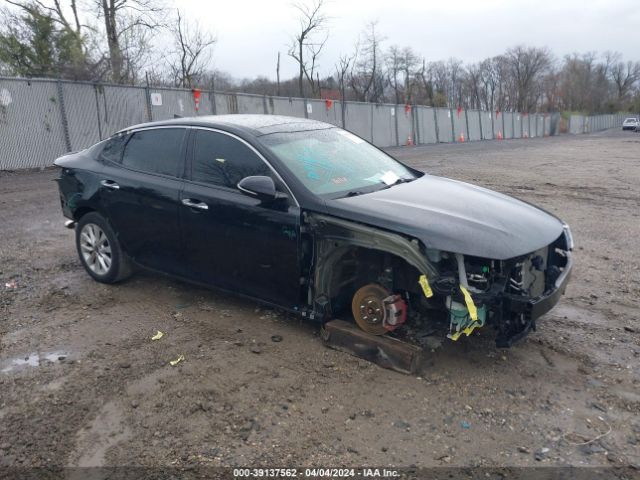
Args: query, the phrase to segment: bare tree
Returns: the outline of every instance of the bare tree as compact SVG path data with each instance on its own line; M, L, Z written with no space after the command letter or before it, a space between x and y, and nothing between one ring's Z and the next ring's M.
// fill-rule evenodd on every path
M103 18L105 29L106 41L108 48L112 79L115 83L123 83L133 80L126 75L135 69L125 64L134 62L132 57L127 55L128 49L123 45L127 43L125 37L129 37L129 48L136 42L131 42L133 33L151 32L161 25L161 14L166 10L161 0L93 0L99 16ZM145 38L138 46L148 46L148 38Z
M391 46L388 50L386 56L386 63L388 83L393 89L396 104L405 103L411 103L413 91L418 73L419 59L410 47L401 48L397 46Z
M403 71L402 56L400 47L393 45L388 49L386 56L386 65L388 81L394 92L395 100L396 105L402 103L402 87L401 80L398 78L402 71Z
M548 70L551 66L552 60L550 51L546 48L540 48L520 46L516 46L508 50L505 55L506 60L511 70L511 78L515 87L516 100L515 109L522 111L528 111L533 109L540 95L541 78Z
M623 100L630 92L633 86L640 78L640 62L635 62L629 61L625 63L621 61L612 66L611 71L611 76L614 82L617 92L617 96L618 100Z
M353 63L349 78L350 86L359 101L379 102L383 98L385 83L385 74L383 70L383 56L381 52L381 44L385 40L377 31L377 21L372 21L366 26L363 39L358 41L357 55Z
M421 60L421 64L420 68L416 71L416 82L420 84L421 90L422 100L425 105L433 105L433 81L430 75L427 67L427 63L424 57Z
M212 48L217 41L214 35L201 29L197 23L190 23L185 20L179 10L177 9L174 23L171 28L174 48L173 57L170 61L169 65L174 83L176 87L194 88L196 82L209 66L212 56Z
M299 71L298 78L299 96L305 97L304 86L305 77L311 88L312 94L315 95L319 89L320 85L316 79L318 66L317 61L320 54L328 38L328 33L326 29L328 18L323 12L324 0L312 0L310 4L295 4L294 7L299 13L299 30L292 40L288 54L298 62Z
M338 83L338 87L340 91L340 95L343 102L346 98L346 77L350 69L350 67L355 57L355 53L354 56L341 55L336 66L336 71Z

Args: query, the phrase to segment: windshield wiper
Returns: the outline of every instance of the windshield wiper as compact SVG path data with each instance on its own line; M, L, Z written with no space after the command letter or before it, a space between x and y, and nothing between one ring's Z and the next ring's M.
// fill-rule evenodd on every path
M357 190L353 190L355 191L351 191L347 192L346 197L351 197L360 195L364 193L364 192Z
M384 184L386 189L396 185L404 183L408 183L416 179L414 179L398 178L395 182L388 184Z
M381 182L376 185L382 185L381 188L374 189L373 191L386 189L399 184L404 183L408 183L413 181L416 179L398 178L394 183L388 184ZM367 191L357 190L353 190L348 192L343 196L348 197L358 196L367 193L372 193L368 189Z

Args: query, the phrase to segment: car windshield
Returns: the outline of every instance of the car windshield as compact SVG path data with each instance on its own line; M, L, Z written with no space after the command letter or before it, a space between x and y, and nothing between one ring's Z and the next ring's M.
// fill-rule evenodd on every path
M338 128L270 134L258 137L310 191L317 195L338 196L365 193L402 182L414 180L417 176L403 165L357 136Z

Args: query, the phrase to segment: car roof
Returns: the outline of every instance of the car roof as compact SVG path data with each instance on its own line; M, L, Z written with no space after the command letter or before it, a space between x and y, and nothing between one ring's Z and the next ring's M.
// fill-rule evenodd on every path
M335 128L335 126L327 123L309 119L275 115L245 114L229 114L227 115L214 115L178 118L167 120L151 122L136 125L123 129L119 133L131 130L156 126L197 126L226 129L230 127L235 130L240 130L255 136L260 136L275 133L305 131Z

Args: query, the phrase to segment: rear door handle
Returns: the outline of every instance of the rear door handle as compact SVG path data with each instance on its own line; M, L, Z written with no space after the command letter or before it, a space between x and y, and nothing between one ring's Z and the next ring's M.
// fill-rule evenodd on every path
M117 183L111 180L103 180L99 183L101 183L101 185L107 188L115 190L119 189L120 187Z
M182 204L191 208L195 208L203 210L208 210L208 206L206 203L191 199L188 198L182 199Z

